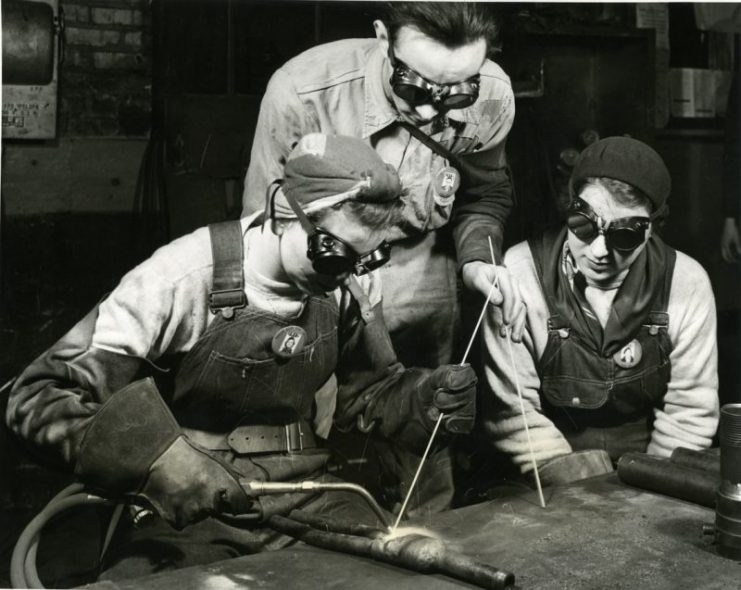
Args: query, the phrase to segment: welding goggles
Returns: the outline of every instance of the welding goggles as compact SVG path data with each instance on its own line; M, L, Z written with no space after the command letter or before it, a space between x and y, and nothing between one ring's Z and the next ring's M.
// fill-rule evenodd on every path
M393 43L389 44L389 59L393 69L390 82L393 91L399 98L414 106L429 104L449 110L465 108L475 103L479 96L480 78L478 74L464 81L447 84L439 84L429 81L396 57L393 50Z
M574 197L568 207L566 222L568 228L576 237L585 242L590 242L600 234L605 236L606 244L609 249L613 249L623 253L630 253L644 243L647 231L651 223L651 218L642 216L618 218L607 223L597 215L588 203L578 197Z
M313 269L320 274L334 276L351 273L357 276L362 276L380 267L390 260L390 245L385 241L381 242L378 247L367 253L359 254L350 244L328 231L313 224L293 196L284 191L284 196L297 217L307 235L308 246L307 251L307 256L312 263Z

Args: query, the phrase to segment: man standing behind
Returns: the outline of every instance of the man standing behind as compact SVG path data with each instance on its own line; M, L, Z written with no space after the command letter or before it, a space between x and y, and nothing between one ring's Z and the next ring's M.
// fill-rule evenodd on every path
M384 312L394 344L402 359L427 367L455 361L458 324L457 270L461 270L465 285L486 295L495 276L499 276L499 290L491 300L504 304L504 321L513 323L519 298L503 268L492 265L488 239L492 239L497 256L501 253L503 227L511 206L511 184L506 165L504 143L514 119L514 99L508 76L486 56L499 29L487 6L478 3L390 3L385 18L374 22L376 39L349 39L317 46L290 60L272 76L261 105L244 192L244 216L264 207L264 196L270 183L281 176L290 147L304 134L315 131L359 137L369 142L384 160L398 170L404 191L404 222L395 228L393 263L383 270ZM412 133L418 130L430 136L461 160L457 163L431 149ZM466 173L462 167L474 167L478 173ZM453 232L440 231L449 221Z
M499 289L494 291L491 301L503 307L503 321L514 324L514 338L518 339L524 314L517 291L504 267L491 264L490 237L497 257L501 254L503 227L511 207L511 184L505 160L505 141L514 119L514 97L508 76L486 56L499 30L488 6L479 3L389 2L384 19L374 21L376 39L348 39L317 46L290 60L273 74L262 101L244 191L243 216L265 207L263 198L270 183L283 175L282 170L293 144L304 134L318 131L361 138L369 143L383 159L397 170L403 186L404 216L390 234L393 263L380 270L383 287L383 310L392 340L402 362L429 367L460 361L460 316L458 270L466 287L486 295L495 277L499 278ZM429 459L412 503L434 511L449 506L453 488L450 460L445 451ZM402 487L391 493L400 501L420 459L397 448L379 450L394 489L398 477ZM424 143L427 135L442 145L447 154Z

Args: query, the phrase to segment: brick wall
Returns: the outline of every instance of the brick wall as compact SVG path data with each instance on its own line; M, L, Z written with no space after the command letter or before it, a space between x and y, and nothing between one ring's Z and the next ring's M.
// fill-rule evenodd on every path
M145 136L150 130L152 57L150 4L148 0L83 0L69 1L61 0L60 6L65 16L66 58L60 69L60 94L59 131L60 137L78 137Z

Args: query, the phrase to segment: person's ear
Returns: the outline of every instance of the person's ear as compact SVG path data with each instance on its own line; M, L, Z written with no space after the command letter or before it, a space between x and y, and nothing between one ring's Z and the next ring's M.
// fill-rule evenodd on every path
M380 20L375 20L373 23L374 28L379 45L384 55L388 55L389 45L389 38L388 31L385 24Z

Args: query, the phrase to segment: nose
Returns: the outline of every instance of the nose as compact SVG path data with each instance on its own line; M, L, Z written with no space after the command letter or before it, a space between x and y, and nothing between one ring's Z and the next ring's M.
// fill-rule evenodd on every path
M429 121L433 119L437 116L439 112L437 108L431 104L425 104L414 107L418 117L426 121Z
M594 258L598 259L606 257L609 253L606 242L606 237L602 234L598 234L596 238L591 242L590 247L591 252Z

